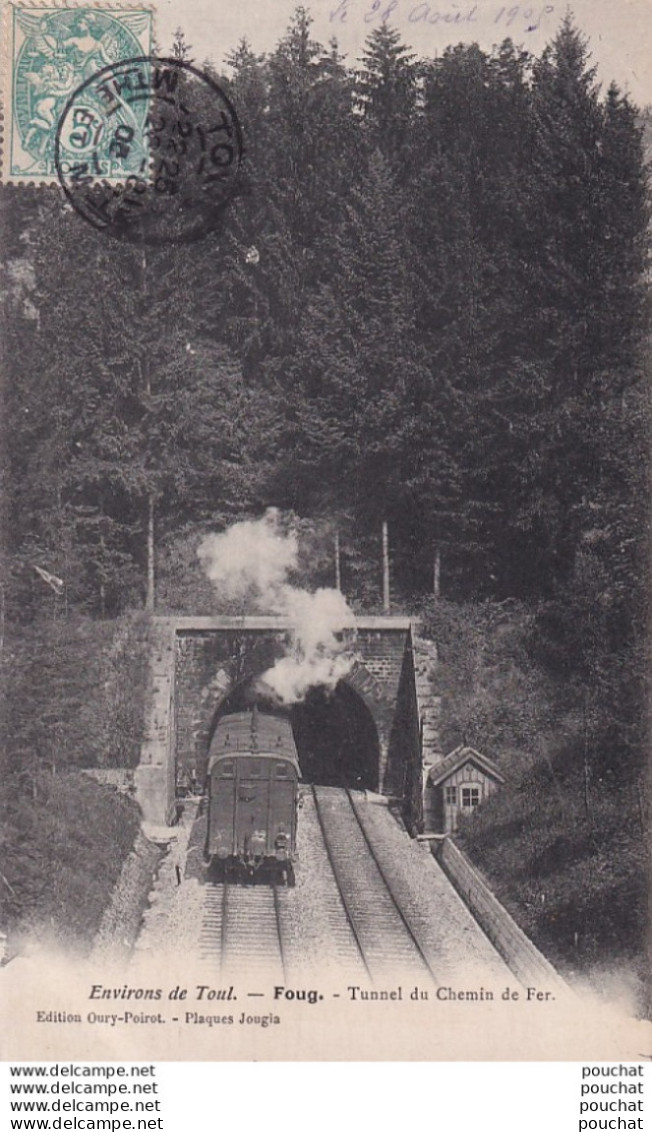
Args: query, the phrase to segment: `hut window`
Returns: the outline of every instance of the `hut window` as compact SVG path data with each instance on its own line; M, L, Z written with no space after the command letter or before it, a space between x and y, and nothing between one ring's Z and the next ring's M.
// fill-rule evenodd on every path
M462 787L462 807L468 809L473 809L479 805L480 801L480 788L476 786L474 787Z
M444 791L445 795L445 804L456 805L457 803L457 788L454 786L446 786Z

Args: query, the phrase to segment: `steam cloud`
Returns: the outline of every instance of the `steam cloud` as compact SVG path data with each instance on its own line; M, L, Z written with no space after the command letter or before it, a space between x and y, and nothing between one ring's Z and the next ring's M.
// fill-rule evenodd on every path
M285 705L300 702L312 687L321 686L332 690L351 669L357 658L353 649L355 617L340 591L323 587L313 593L290 584L287 577L297 568L299 547L297 532L292 526L284 531L278 509L268 509L262 519L244 521L236 524L223 533L210 535L199 546L198 555L207 576L223 596L231 600L250 600L272 612L288 617L293 637L287 654L259 678L258 689ZM347 629L342 640L337 636Z

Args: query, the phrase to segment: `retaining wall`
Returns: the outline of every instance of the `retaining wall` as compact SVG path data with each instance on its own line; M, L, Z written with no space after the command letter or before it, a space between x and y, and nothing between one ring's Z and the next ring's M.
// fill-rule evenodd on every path
M450 838L446 837L432 844L432 851L447 876L509 968L524 986L554 991L558 996L571 994L570 989L553 967L518 926L490 889L477 871Z

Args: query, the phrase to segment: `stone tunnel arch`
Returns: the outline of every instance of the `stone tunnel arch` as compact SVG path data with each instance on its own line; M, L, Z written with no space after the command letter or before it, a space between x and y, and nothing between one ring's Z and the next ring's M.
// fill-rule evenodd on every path
M261 698L256 689L259 674L247 676L228 690L219 703L214 713L209 732L211 738L219 719L230 712L250 710L256 702L260 710L268 710L287 716L292 724L303 780L311 784L349 787L353 789L379 791L381 747L375 721L363 697L343 679L332 692L320 687L312 688L301 703L283 707L272 705Z
M266 616L194 617L155 618L151 659L151 702L136 775L137 796L147 820L155 823L173 820L176 811L175 775L203 784L210 736L219 714L236 703L235 688L252 681L285 654L291 628L286 619ZM357 660L337 694L336 707L354 721L351 729L356 738L340 765L340 778L353 785L366 785L385 795L403 799L410 828L417 828L422 818L424 761L437 762L436 705L420 658L419 673L415 670L412 622L408 619L392 617L357 618ZM306 755L312 761L311 774L332 773L316 751ZM322 709L316 704L307 704L313 713L307 718L313 729ZM337 735L337 715L326 722Z

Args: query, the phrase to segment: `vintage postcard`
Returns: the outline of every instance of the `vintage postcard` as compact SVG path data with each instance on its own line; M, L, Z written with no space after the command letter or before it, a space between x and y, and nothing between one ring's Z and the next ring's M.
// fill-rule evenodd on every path
M3 738L0 885L0 1049L3 1060L616 1060L633 1063L652 1056L648 855L649 243L652 136L652 10L647 2L511 5L403 0L318 0L309 8L284 3L13 3L2 8L3 135L0 156L2 465L0 650Z

